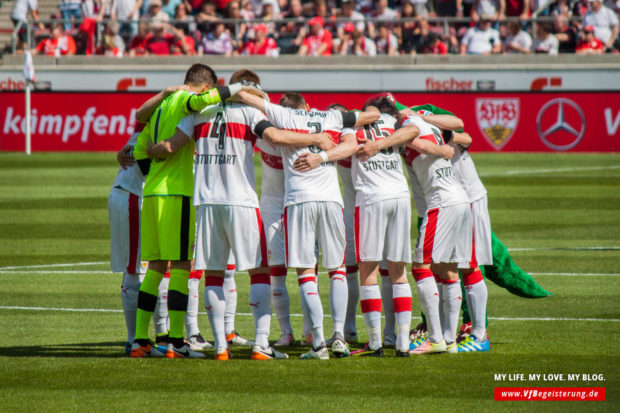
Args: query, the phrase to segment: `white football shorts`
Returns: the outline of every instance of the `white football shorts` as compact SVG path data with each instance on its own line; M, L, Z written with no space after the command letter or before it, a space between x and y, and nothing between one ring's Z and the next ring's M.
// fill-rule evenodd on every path
M472 236L473 224L470 203L462 203L428 210L424 217L417 240L413 262L426 264L435 263L470 263L472 251Z
M329 270L340 267L344 261L346 242L343 209L338 203L327 201L311 201L285 207L285 219L284 223L285 229L287 267L296 268L314 268L316 264L315 245L317 241L322 254L322 266Z
M279 209L275 209L261 208L261 214L265 231L267 246L267 257L269 266L282 266L286 265L284 228L283 221L283 212Z
M118 188L112 188L108 200L108 209L110 226L111 246L110 268L114 272L127 272L133 274L142 274L146 272L147 266L147 262L141 262L140 235L140 219L142 203L142 198L125 190Z
M226 270L231 249L235 265L237 271L243 271L260 267L267 266L267 248L264 227L259 209L250 207L227 205L204 204L196 207L196 218L197 228L195 252L195 270Z
M377 202L367 205L361 205L355 208L355 234L357 250L357 257L360 262L377 262L384 259L394 262L411 262L411 242L410 238L411 220L411 202L409 198L397 198Z
M487 203L488 201L486 194L485 196L476 201L471 204L471 208L473 220L473 241L474 239L472 260L469 264L470 269L480 265L493 265L492 248L492 241L490 220Z

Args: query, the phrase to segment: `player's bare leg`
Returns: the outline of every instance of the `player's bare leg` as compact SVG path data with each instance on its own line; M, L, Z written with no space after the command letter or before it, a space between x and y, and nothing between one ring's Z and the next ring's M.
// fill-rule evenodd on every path
M388 267L390 281L391 279L394 315L397 328L396 345L397 356L408 357L409 343L409 333L411 325L412 299L412 295L411 288L407 280L406 267L406 262L397 262L387 261Z
M352 356L382 356L383 352L381 340L381 295L378 283L379 262L360 262L360 302L363 316L367 329L369 340L368 344L363 349L352 352Z

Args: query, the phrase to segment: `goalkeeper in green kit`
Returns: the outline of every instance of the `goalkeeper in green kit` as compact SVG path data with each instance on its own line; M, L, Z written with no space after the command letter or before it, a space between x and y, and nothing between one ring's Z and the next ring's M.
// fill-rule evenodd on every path
M170 322L169 343L165 358L203 358L204 354L191 350L184 340L184 321L188 300L188 281L195 238L195 215L192 199L194 182L193 173L194 142L190 140L180 150L163 158L150 159L147 152L151 146L172 136L179 122L191 112L198 112L206 107L227 99L242 89L240 84L215 87L217 80L215 72L207 65L195 64L187 70L183 88L169 88L150 99L138 110L136 116L139 121L148 121L149 133L140 135L134 150L134 156L142 172L146 177L143 194L142 223L142 259L149 262L145 278L139 290L135 340L129 356L136 358L165 356L162 352L158 351L148 337L149 322L156 305L159 284L170 262L170 279L168 293L168 310Z

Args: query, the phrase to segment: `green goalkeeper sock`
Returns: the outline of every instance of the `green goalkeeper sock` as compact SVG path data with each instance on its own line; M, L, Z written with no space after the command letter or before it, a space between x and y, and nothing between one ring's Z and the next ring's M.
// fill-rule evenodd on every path
M171 269L170 274L170 280L168 292L168 311L170 323L170 339L178 348L181 343L184 336L184 323L187 310L188 300L188 287L189 271L180 269Z
M151 319L157 303L159 285L164 275L150 269L146 273L138 294L138 303L136 317L136 329L135 340L148 340L148 330Z

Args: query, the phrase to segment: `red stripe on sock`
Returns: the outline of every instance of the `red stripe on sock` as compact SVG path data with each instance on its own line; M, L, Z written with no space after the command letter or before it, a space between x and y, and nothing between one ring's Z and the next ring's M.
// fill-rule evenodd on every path
M442 280L443 284L448 285L453 284L461 281L459 280L461 279L453 280L444 280L446 279Z
M387 269L381 269L380 267L379 272L381 276L389 276L389 273Z
M273 276L286 276L287 274L287 268L285 267L270 267L270 275Z
M424 236L423 251L423 260L426 265L432 262L432 255L438 215L439 209L435 208L436 209L429 210L425 230Z
M402 312L411 312L412 310L412 297L394 297L393 300L393 305L394 311L395 313Z
M211 276L205 276L205 287L211 286L222 287L224 282L224 278L223 277Z
M202 278L203 272L202 270L196 270L190 272L189 279L196 279L200 280Z
M463 282L465 286L468 286L476 284L481 281L483 281L483 276L480 270L476 270L469 274L463 274Z
M226 270L235 270L236 268L235 264L228 264Z
M381 299L377 298L378 299L368 299L362 300L360 301L361 305L362 313L366 313L375 311L380 312L381 312L382 308L382 304Z
M431 270L429 269L423 269L413 268L412 270L412 274L416 282L429 277L433 277L434 276Z
M316 279L314 275L308 275L310 276L305 276L301 278L298 278L298 283L300 286L305 283L308 282L312 282L316 283Z
M169 271L164 274L164 278L168 278L169 280L170 276L170 272Z
M353 265L351 266L346 266L346 271L348 274L357 272L359 269L358 265Z
M254 274L250 276L251 282L251 284L265 284L270 285L270 274L260 273L258 274Z
M328 273L330 279L335 276L338 275L342 275L343 280L345 277L346 279L346 273L344 271L336 270L337 271L332 271Z

